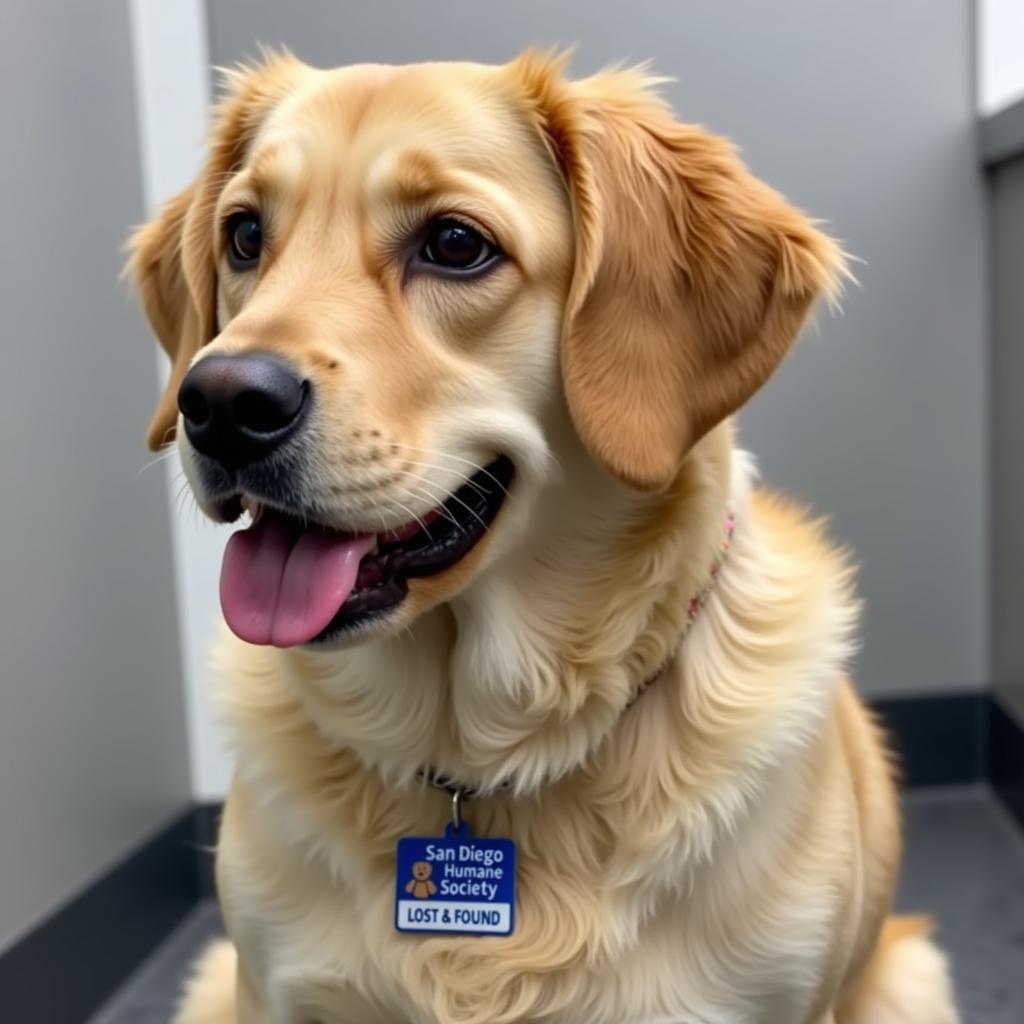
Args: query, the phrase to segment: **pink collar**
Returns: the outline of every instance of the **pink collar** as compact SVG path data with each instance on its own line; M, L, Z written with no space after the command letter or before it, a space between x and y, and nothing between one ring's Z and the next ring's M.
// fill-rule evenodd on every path
M736 520L734 508L730 505L727 510L724 522L723 535L714 554L709 580L703 589L691 598L687 607L687 619L680 637L680 644L687 634L712 593L722 569L727 560L735 530ZM459 818L461 804L477 796L475 789L461 784L456 780L428 768L417 771L417 779L448 794L452 800L453 821ZM664 664L642 682L623 710L628 711L639 699L642 694L662 675L675 656L675 649ZM512 779L506 779L489 792L493 794L507 792L512 786Z
M731 505L727 510L724 522L723 536L715 552L711 568L709 581L703 590L691 598L688 604L687 615L687 624L683 636L687 632L703 607L714 588L715 584L723 566L727 560L735 530L735 511Z

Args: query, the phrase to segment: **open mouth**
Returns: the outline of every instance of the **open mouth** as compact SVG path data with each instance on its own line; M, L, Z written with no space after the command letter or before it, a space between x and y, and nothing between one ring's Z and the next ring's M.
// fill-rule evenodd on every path
M326 641L387 615L406 599L409 579L439 575L461 561L476 545L496 517L515 475L511 460L503 455L472 477L440 505L416 522L375 535L340 532L267 507L255 508L253 524L231 536L225 553L220 582L221 605L228 625L237 636L251 643L286 647Z

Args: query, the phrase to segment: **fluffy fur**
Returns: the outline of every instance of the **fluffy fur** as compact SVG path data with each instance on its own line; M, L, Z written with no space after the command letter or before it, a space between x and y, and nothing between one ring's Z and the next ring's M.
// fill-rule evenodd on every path
M815 297L834 294L845 271L840 249L787 201L752 177L726 143L672 118L643 74L621 70L570 83L559 60L529 54L507 66L443 65L315 71L287 56L232 74L203 176L136 236L132 267L175 373L149 433L154 445L174 431L174 388L189 365L208 352L275 351L300 368L320 395L304 472L293 483L321 520L351 529L381 529L427 511L497 451L512 456L518 476L494 529L462 563L435 579L415 581L398 617L345 650L255 648L226 637L220 651L223 715L238 756L217 854L219 892L232 945L216 944L199 963L178 1023L440 1024L686 1022L713 1024L951 1024L957 1020L942 958L917 923L886 922L899 858L899 823L891 772L880 736L843 675L858 611L847 560L799 509L756 489L750 459L735 450L729 418L784 357ZM396 838L437 832L447 818L447 797L415 781L427 764L482 791L468 811L478 834L511 836L519 846L517 932L508 938L397 935L392 924ZM403 273L395 238L438 212L460 212L497 238L509 258L487 277L462 285ZM258 274L233 274L223 258L222 215L239 204L260 205L274 229ZM687 601L707 586L727 507L735 509L736 533L728 561L691 627ZM200 503L215 516L186 441L181 455Z

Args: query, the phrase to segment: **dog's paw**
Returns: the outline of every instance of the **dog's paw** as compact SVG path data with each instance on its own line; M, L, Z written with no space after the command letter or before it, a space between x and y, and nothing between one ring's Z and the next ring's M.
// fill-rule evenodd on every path
M876 951L854 998L836 1017L837 1024L959 1024L960 1018L956 1006L947 957L929 938L930 924L926 919L890 918L883 929Z
M197 961L174 1020L174 1024L236 1024L236 981L237 957L233 945L224 939L209 945Z

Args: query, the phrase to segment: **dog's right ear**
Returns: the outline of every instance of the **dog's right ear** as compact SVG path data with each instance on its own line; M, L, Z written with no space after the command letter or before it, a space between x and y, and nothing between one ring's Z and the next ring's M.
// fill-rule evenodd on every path
M127 269L139 292L146 315L163 348L171 360L170 378L149 425L146 438L148 447L155 451L174 437L177 414L177 390L193 356L212 336L212 322L208 331L203 328L204 321L212 320L211 312L201 313L186 283L182 255L184 227L198 185L194 182L165 204L156 219L137 230L129 241L131 256Z
M218 196L232 173L240 167L247 148L268 113L290 89L305 66L288 52L266 54L263 64L253 68L243 67L226 73L227 95L216 109L208 158L197 180L166 203L154 220L138 229L127 243L130 255L126 270L138 289L151 326L171 360L171 375L147 431L147 445L154 451L173 439L177 420L177 391L196 353L213 339L217 329L215 311L217 226L214 218Z

